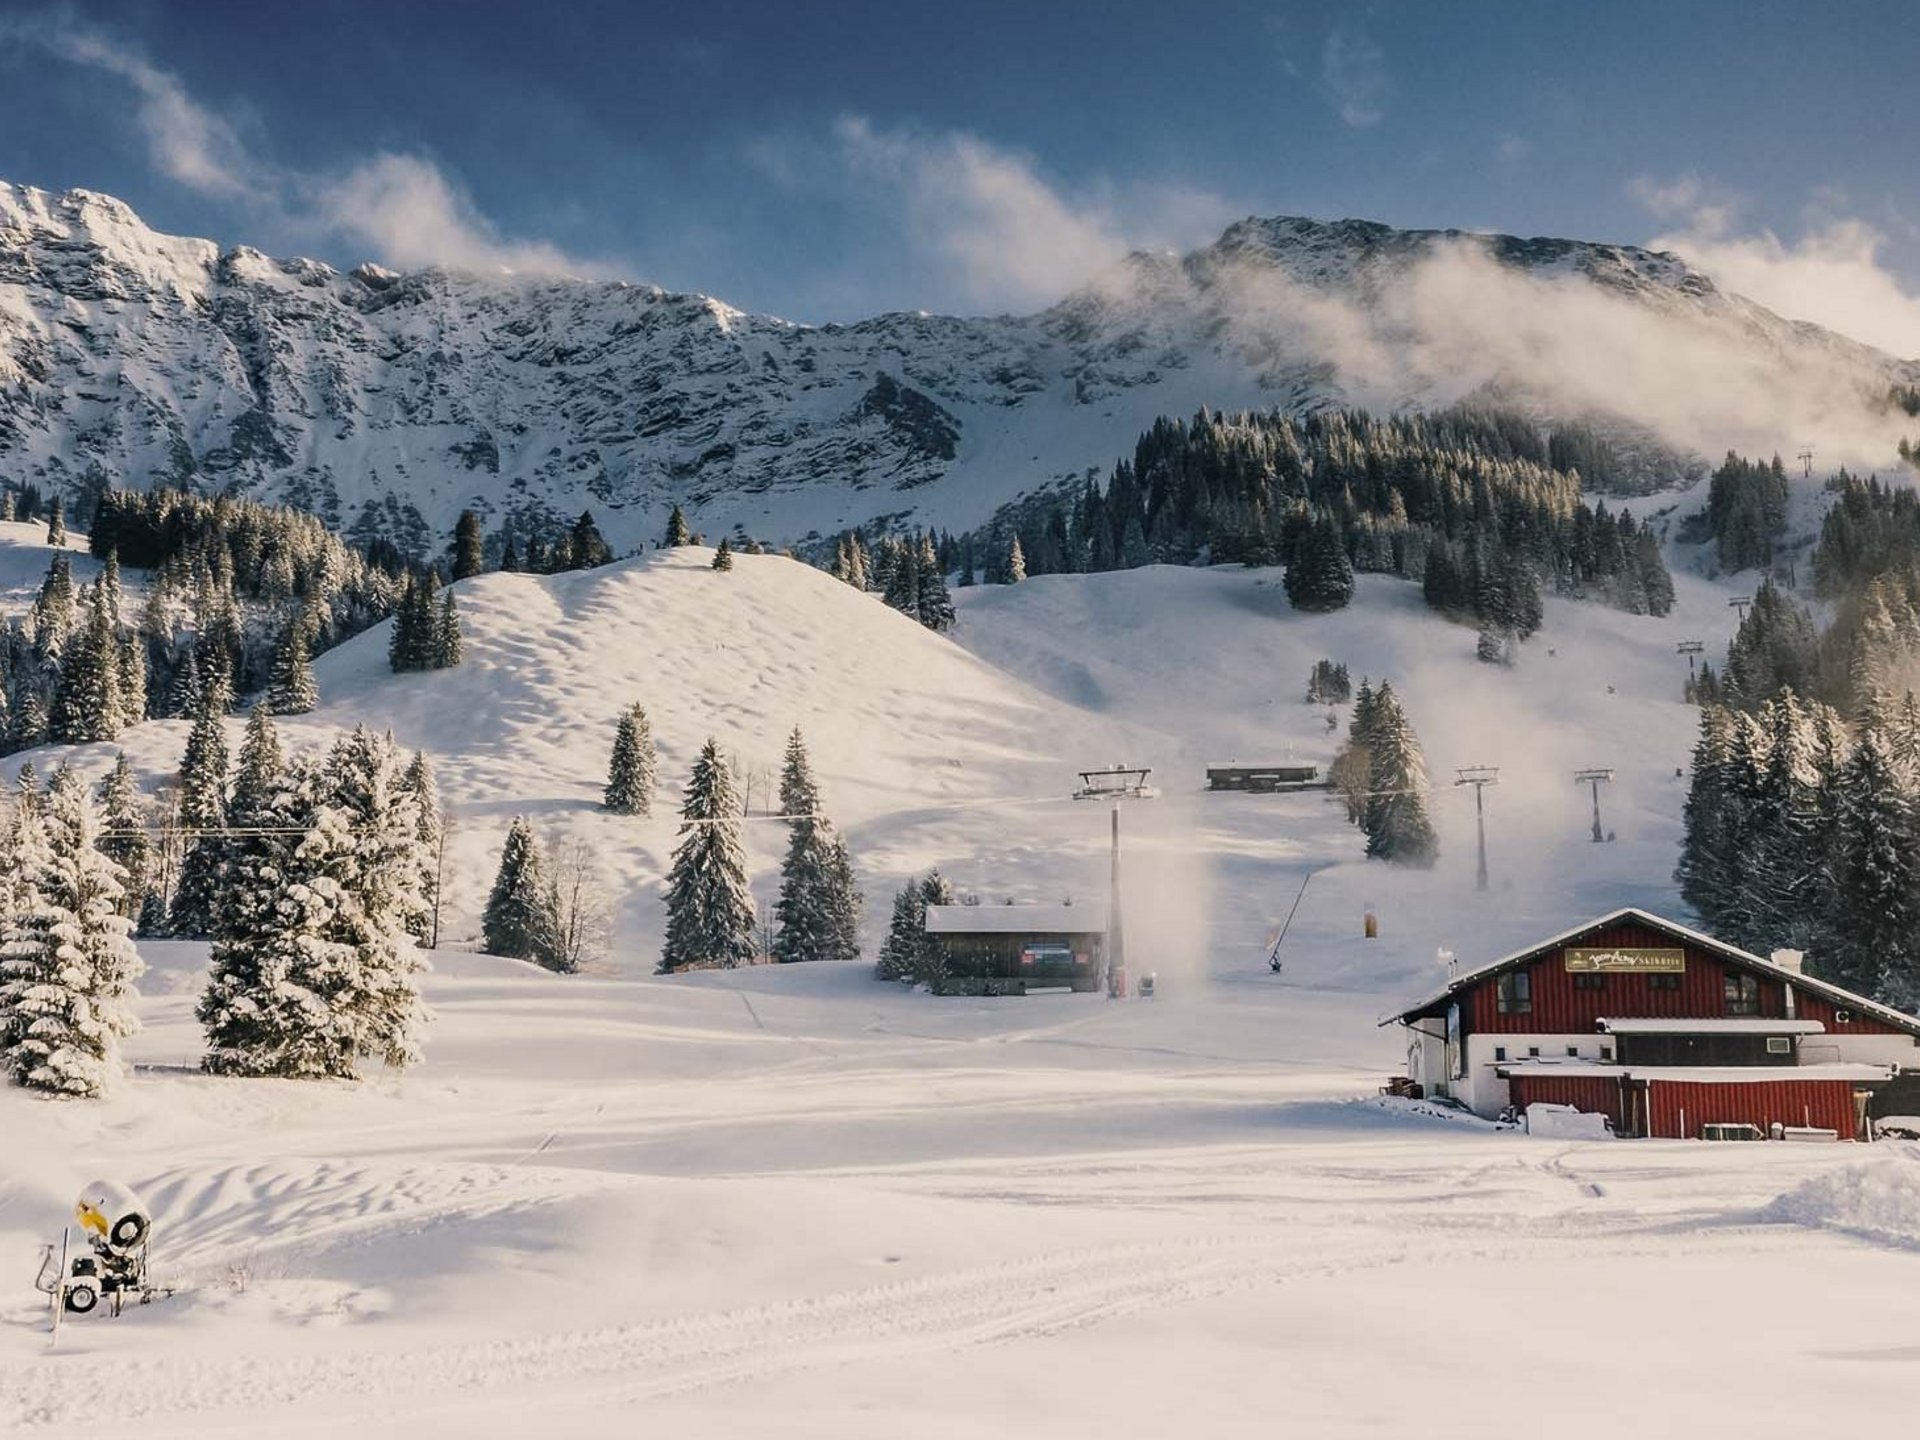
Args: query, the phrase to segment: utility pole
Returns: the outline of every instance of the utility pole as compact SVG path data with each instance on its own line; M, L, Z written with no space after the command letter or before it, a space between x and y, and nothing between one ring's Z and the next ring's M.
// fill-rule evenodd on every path
M1585 783L1590 785L1592 792L1592 831L1591 838L1594 843L1603 843L1606 837L1602 826L1599 793L1600 784L1613 781L1614 771L1610 768L1595 768L1578 771L1575 776L1576 783Z
M1124 799L1152 798L1156 793L1146 782L1151 769L1116 767L1111 769L1080 772L1081 785L1073 794L1074 799L1108 799L1111 804L1111 859L1106 962L1109 995L1125 998L1127 985L1120 887L1120 805Z
M1478 837L1477 890L1484 892L1488 889L1488 873L1484 808L1484 789L1489 785L1497 784L1498 766L1469 766L1457 768L1456 786L1471 785L1475 790Z

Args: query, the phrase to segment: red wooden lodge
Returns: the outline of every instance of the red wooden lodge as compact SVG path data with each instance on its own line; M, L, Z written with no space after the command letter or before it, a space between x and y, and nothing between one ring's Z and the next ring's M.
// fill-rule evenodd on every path
M1449 980L1446 988L1387 1020L1410 1031L1409 1076L1429 1095L1449 1097L1488 1118L1541 1102L1607 1116L1617 1135L1698 1138L1749 1125L1762 1134L1832 1131L1844 1139L1867 1137L1871 1116L1920 1113L1920 1020L1804 974L1797 951L1762 958L1650 913L1628 907Z

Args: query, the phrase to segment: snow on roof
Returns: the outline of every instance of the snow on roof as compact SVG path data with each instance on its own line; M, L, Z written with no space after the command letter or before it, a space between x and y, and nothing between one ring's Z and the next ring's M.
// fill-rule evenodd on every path
M1742 1034L1775 1036L1820 1034L1826 1032L1824 1024L1816 1021L1743 1017L1737 1018L1688 1019L1680 1018L1600 1018L1595 1023L1599 1030L1616 1035L1635 1034Z
M1789 1066L1647 1066L1608 1064L1589 1061L1558 1061L1546 1058L1517 1061L1494 1067L1500 1076L1556 1076L1572 1078L1625 1078L1672 1083L1770 1083L1820 1081L1884 1081L1891 1077L1894 1067L1886 1065L1837 1063Z
M1468 988L1509 966L1541 954L1600 927L1626 920L1640 922L1716 953L1746 967L1825 998L1839 1006L1864 1013L1920 1037L1920 1018L1786 967L1639 907L1630 906L1585 921L1564 931L1453 978L1443 989L1408 1007L1380 1019L1379 1025L1408 1022L1464 989Z
M926 932L930 934L1077 934L1104 933L1108 927L1104 904L1087 904L1033 905L929 905L926 914Z

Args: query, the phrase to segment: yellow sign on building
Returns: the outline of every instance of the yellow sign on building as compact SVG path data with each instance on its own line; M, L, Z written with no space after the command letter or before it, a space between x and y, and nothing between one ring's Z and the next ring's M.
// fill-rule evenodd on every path
M1633 948L1570 948L1564 951L1565 970L1576 973L1611 972L1671 973L1685 972L1685 950L1677 948Z

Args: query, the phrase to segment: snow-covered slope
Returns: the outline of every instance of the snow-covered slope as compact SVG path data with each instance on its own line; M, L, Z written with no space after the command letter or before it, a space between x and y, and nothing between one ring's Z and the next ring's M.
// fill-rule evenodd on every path
M938 637L804 565L744 554L726 574L689 549L578 574L461 582L467 660L454 671L392 677L377 629L321 659L322 708L283 727L295 746L367 720L433 752L455 820L452 936L426 983L435 1016L421 1066L354 1086L218 1079L195 1073L204 945L149 944L133 1075L101 1104L49 1104L0 1086L0 1340L0 1431L106 1440L233 1434L480 1437L656 1431L687 1437L1099 1436L1485 1433L1488 1401L1452 1408L1435 1397L1490 1395L1570 1436L1889 1429L1912 1408L1906 1325L1920 1263L1889 1211L1915 1194L1920 1149L1541 1141L1376 1100L1401 1047L1378 1013L1432 983L1440 944L1472 963L1625 900L1665 907L1692 711L1679 703L1674 638L1726 639L1725 591L1686 576L1667 620L1558 603L1511 673L1472 660L1473 634L1426 613L1413 586L1365 576L1350 610L1318 617L1288 610L1272 571L1157 569L962 591L956 641ZM938 1000L874 981L865 965L776 967L652 979L674 789L706 734L765 767L800 722L868 889L870 953L895 883L933 863L989 901L1103 891L1107 812L1064 798L1080 765L1151 764L1163 794L1124 813L1128 938L1136 967L1160 972L1159 999ZM1321 796L1204 795L1207 759L1325 758L1332 745L1320 712L1297 699L1320 655L1397 684L1427 747L1444 856L1431 874L1365 864L1356 834ZM463 949L510 815L589 840L622 891L615 955L604 973L560 978ZM158 1270L180 1293L117 1320L70 1325L51 1355L29 1280L33 1249L95 1172L135 1183L154 1203ZM616 712L638 698L653 712L668 790L653 821L602 816L595 803ZM1500 763L1488 800L1493 890L1473 891L1471 807L1450 766ZM1613 764L1608 845L1592 845L1573 766ZM125 742L148 782L177 764L185 728L160 722ZM0 535L0 577L25 585L47 555L26 527ZM756 894L772 897L779 824L750 821ZM1261 945L1313 872L1276 978ZM1781 1304L1781 1295L1845 1293L1846 1305ZM1620 1336L1631 1336L1633 1386L1620 1388ZM109 746L69 753L98 773Z
M335 524L423 550L441 544L458 509L473 505L495 524L520 509L568 516L590 505L620 547L656 536L671 502L684 499L711 532L736 525L775 541L898 517L967 526L1016 494L1109 466L1155 417L1213 406L1425 405L1496 393L1547 415L1593 415L1634 426L1676 447L1821 448L1825 458L1891 465L1896 428L1881 405L1890 382L1916 378L1911 366L1725 294L1674 258L1618 246L1394 230L1357 221L1246 220L1192 256L1136 255L1042 315L975 319L894 313L851 325L801 326L641 285L331 267L152 233L122 202L83 190L61 195L0 183L0 473L57 488L97 472L119 482L233 488L311 508Z

